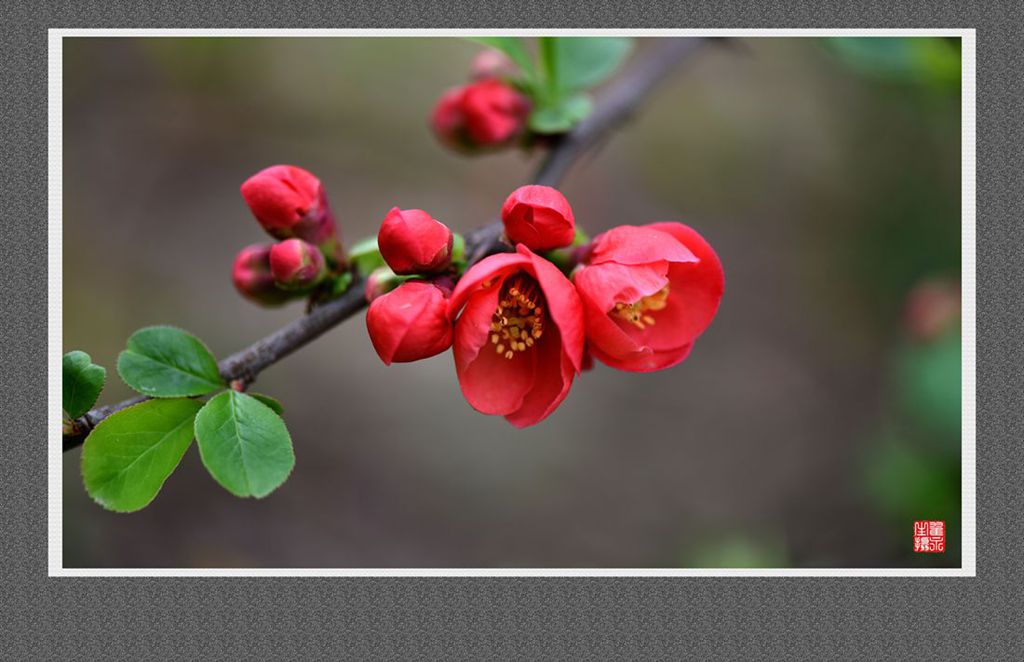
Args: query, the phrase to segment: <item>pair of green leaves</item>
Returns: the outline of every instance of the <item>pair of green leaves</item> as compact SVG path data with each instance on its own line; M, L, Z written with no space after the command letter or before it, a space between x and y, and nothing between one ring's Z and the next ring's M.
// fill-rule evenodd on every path
M503 52L518 66L523 75L518 84L531 96L535 104L529 119L530 129L536 133L553 134L566 132L592 112L593 106L585 91L603 82L613 74L631 52L633 39L618 37L541 37L538 41L538 64L534 64L534 59L523 40L517 37L481 37L473 40Z
M149 505L196 438L202 462L214 479L232 494L241 497L264 497L284 482L295 464L290 434L280 416L281 405L267 396L246 394L225 389L215 358L200 340L174 327L149 327L132 335L118 361L118 373L129 386L152 399L115 413L97 425L85 441L82 454L82 472L86 490L100 505L118 512L132 512ZM222 391L204 403L192 398Z

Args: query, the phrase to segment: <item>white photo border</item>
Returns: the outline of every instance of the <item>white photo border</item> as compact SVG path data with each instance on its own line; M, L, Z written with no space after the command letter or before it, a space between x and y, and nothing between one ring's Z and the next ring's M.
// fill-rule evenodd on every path
M49 29L48 34L48 534L48 573L50 577L976 577L976 110L976 34L974 29L713 29L691 30L663 29L525 29L508 30L474 29ZM62 145L63 39L77 37L394 37L549 36L616 36L644 37L823 37L846 36L897 37L956 37L961 39L961 113L962 335L961 568L784 568L768 569L532 568L512 569L490 568L302 568L63 568L63 522L61 398L63 234L62 229Z

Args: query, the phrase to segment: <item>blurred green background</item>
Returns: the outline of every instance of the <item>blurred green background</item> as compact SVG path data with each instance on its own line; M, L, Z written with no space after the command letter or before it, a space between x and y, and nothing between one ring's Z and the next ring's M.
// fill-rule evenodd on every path
M449 353L411 365L382 366L371 347L360 316L261 374L257 389L283 400L297 455L295 471L283 487L262 501L236 499L212 482L192 448L151 506L133 515L110 514L90 501L81 485L78 450L64 454L64 562L67 567L850 567L960 565L960 324L940 295L955 291L960 271L960 120L959 43L951 39L761 39L707 46L685 63L643 110L598 153L578 164L562 186L582 226L593 234L614 225L677 219L695 226L719 252L726 270L726 292L719 315L687 361L671 370L643 375L597 367L577 381L568 399L548 421L523 431L472 411L460 395ZM64 40L64 343L109 368L104 404L131 395L112 369L128 335L141 326L169 322L194 332L222 357L301 315L301 304L269 312L246 303L232 289L229 266L237 249L264 238L237 192L241 181L266 165L293 162L321 177L348 243L373 233L389 207L422 208L462 232L491 220L510 191L528 179L538 157L512 152L472 159L445 152L427 131L427 117L442 89L461 83L479 46L454 38L79 38ZM912 522L921 519L947 519L950 550L944 554L913 554Z

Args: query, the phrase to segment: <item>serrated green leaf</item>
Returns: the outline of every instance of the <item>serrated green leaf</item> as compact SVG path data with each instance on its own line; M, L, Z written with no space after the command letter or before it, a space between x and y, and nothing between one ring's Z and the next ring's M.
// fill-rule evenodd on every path
M533 60L522 39L518 37L474 37L470 40L498 50L508 56L519 68L528 80L534 79L536 75Z
M593 110L593 105L590 99L582 94L564 100L557 105L538 108L531 113L529 120L530 129L536 133L551 134L563 133L569 131L580 121L588 116Z
M193 421L202 403L189 399L163 399L146 401L113 414L101 422L89 435L84 443L81 460L82 473L85 487L90 496L105 508L118 512L137 511L150 503L178 464L191 443L193 436Z
M64 411L70 419L75 419L87 412L96 402L105 383L106 369L91 362L91 358L87 353L77 350L64 354L62 362L63 397L62 405Z
M215 480L231 493L240 497L264 497L284 482L295 465L291 439L283 420L269 407L253 397L236 391L226 391L211 399L198 414L195 421L195 431L202 461Z
M126 349L119 356L117 367L120 376L130 387L147 396L162 398L203 395L224 387L215 358L201 341L181 329L167 326L155 326L138 330L129 338Z
M554 87L564 95L585 90L603 82L615 72L631 52L633 39L623 37L558 37L550 38L554 61L550 68L557 73Z
M282 415L284 410L282 403L274 398L260 393L250 393L249 395L271 408L277 415Z

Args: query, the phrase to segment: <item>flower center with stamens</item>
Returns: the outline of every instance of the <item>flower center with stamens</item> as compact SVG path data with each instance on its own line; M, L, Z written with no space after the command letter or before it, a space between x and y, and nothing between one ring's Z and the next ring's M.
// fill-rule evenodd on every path
M628 304L620 302L615 305L611 313L642 330L648 326L654 325L657 320L649 313L663 310L667 305L667 300L669 293L669 286L667 285L654 294L640 298L638 301Z
M505 280L499 299L498 306L493 314L490 329L490 340L496 352L508 359L531 348L542 337L544 322L544 309L540 304L543 300L543 296L534 280L528 277L521 275Z

